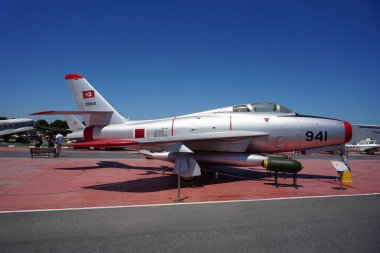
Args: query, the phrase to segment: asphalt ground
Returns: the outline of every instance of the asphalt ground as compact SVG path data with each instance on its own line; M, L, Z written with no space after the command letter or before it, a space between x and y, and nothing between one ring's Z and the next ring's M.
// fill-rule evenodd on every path
M380 194L367 196L347 196L320 198L309 198L219 203L166 205L162 206L134 207L53 211L4 213L0 213L0 252L293 252L380 252Z

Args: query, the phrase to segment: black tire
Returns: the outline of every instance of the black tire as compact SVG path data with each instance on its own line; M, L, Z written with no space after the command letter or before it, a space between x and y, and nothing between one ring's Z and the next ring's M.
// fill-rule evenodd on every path
M194 178L195 177L181 177L181 181L186 182L193 182Z

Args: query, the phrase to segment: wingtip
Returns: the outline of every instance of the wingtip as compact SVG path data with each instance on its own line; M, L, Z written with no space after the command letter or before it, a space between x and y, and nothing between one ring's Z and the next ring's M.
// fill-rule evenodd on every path
M53 112L55 111L41 111L43 112L39 112L28 114L33 116L38 115L45 115Z
M84 78L82 75L75 73L71 74L69 74L65 75L65 79L67 80L76 79Z

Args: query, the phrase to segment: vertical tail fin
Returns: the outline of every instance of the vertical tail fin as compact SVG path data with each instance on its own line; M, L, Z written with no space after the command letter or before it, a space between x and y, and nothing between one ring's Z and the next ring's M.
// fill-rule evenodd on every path
M72 93L74 97L76 103L79 110L86 111L105 111L112 112L111 116L105 122L105 124L118 124L126 122L128 120L123 117L102 97L100 93L96 91L92 85L80 74L66 74L65 78ZM86 124L89 125L89 116L84 116Z
M83 131L85 127L83 124L78 118L73 115L65 115L65 118L67 123L69 127L69 130L73 132Z

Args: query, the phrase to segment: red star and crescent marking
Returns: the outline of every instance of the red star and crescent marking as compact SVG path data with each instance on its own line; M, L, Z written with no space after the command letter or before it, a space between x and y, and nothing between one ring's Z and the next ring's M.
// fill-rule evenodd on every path
M269 120L269 118L264 118L265 122L268 122Z
M86 99L95 97L95 93L94 90L88 90L86 91L82 91L83 100L84 99Z

